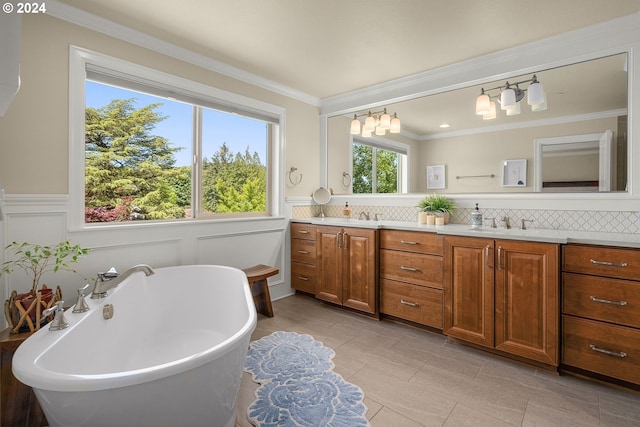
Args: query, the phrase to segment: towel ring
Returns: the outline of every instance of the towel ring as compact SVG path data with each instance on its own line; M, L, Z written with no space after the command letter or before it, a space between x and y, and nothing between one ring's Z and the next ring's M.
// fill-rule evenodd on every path
M350 186L352 182L352 178L351 177L347 172L343 172L342 177L342 183L343 187L348 187Z
M296 186L302 182L302 177L303 179L301 172L298 177L294 182L294 180L292 177L292 175L296 170L297 172L297 168L292 166L288 172L288 178L291 184L295 186Z

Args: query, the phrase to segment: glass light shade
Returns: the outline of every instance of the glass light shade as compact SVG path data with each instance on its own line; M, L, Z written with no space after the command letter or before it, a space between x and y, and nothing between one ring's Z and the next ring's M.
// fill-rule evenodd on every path
M372 116L367 116L363 127L363 131L373 131L375 128L375 118Z
M506 115L508 116L512 116L517 115L521 113L521 108L520 103L516 103L513 107L507 109L506 111Z
M516 99L515 92L513 89L506 89L501 92L500 97L501 110L506 110L513 107L516 103Z
M384 129L390 129L391 123L391 116L385 112L380 116L380 123L378 127L380 127Z
M394 114L394 116L391 120L389 133L400 133L401 129L401 123L399 118Z
M372 130L368 130L364 129L363 128L361 136L364 137L371 137L372 135Z
M532 105L531 108L533 112L537 112L546 110L547 108L547 104L546 95L543 91L543 101L537 104Z
M532 106L544 102L544 92L542 84L538 82L535 82L530 85L527 92L527 103Z
M491 102L489 96L483 93L477 97L476 102L476 113L477 115L481 115L486 114L490 112L490 104Z
M386 134L386 129L382 128L382 126L377 126L375 130L375 135L382 136Z
M351 123L351 126L350 133L354 135L359 134L360 134L361 129L360 128L361 124L359 120L356 118L354 118Z
M494 101L491 101L490 104L490 111L482 116L483 120L488 120L495 119L497 115L496 110L496 105Z

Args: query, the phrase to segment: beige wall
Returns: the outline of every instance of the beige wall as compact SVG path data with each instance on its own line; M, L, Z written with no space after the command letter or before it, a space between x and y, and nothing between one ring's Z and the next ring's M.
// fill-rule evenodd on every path
M494 193L513 191L534 191L534 139L541 138L596 133L609 129L615 132L617 128L617 118L611 118L548 126L537 128L530 128L480 134L469 136L454 137L424 142L417 156L421 175L417 192L429 192L426 187L425 169L427 165L445 164L446 168L446 193L457 193L489 192ZM527 188L502 187L502 161L510 159L527 159ZM474 178L456 179L456 176L475 175L486 175L494 173L495 178Z
M319 168L319 124L317 107L242 82L131 44L46 15L25 15L23 19L20 55L22 84L19 92L4 117L0 117L0 186L9 194L68 194L69 137L68 98L69 45L72 44L165 72L286 108L286 156L283 162L283 171L295 164L304 174L304 181L294 188L285 180L285 194L289 196L308 195L318 186Z

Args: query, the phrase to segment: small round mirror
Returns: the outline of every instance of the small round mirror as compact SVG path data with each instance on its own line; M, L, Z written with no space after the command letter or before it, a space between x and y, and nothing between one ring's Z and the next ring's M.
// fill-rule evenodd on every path
M331 195L330 191L324 188L320 188L313 192L312 197L315 203L320 204L321 212L319 216L324 218L325 216L323 209L323 205L328 203L331 199Z

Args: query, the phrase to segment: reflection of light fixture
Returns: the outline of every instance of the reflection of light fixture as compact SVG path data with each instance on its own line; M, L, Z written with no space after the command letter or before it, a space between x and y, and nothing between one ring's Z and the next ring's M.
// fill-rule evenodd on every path
M495 102L500 104L500 109L505 111L507 116L520 114L521 108L519 103L524 97L527 91L527 103L531 106L531 110L535 112L546 110L547 106L546 101L546 96L542 84L537 79L536 74L530 79L511 83L507 81L504 86L499 86L489 89L481 88L481 93L476 100L476 114L482 115L484 120L492 119L496 117L496 113ZM529 87L525 89L520 88L520 85L529 83ZM498 92L492 96L491 91Z
M364 114L355 114L351 124L350 134L360 134L364 137L369 137L373 134L380 136L385 135L388 130L391 133L400 133L401 127L400 120L395 112L392 117L388 114L385 107L384 111L372 112L370 111ZM358 117L366 117L363 125Z

